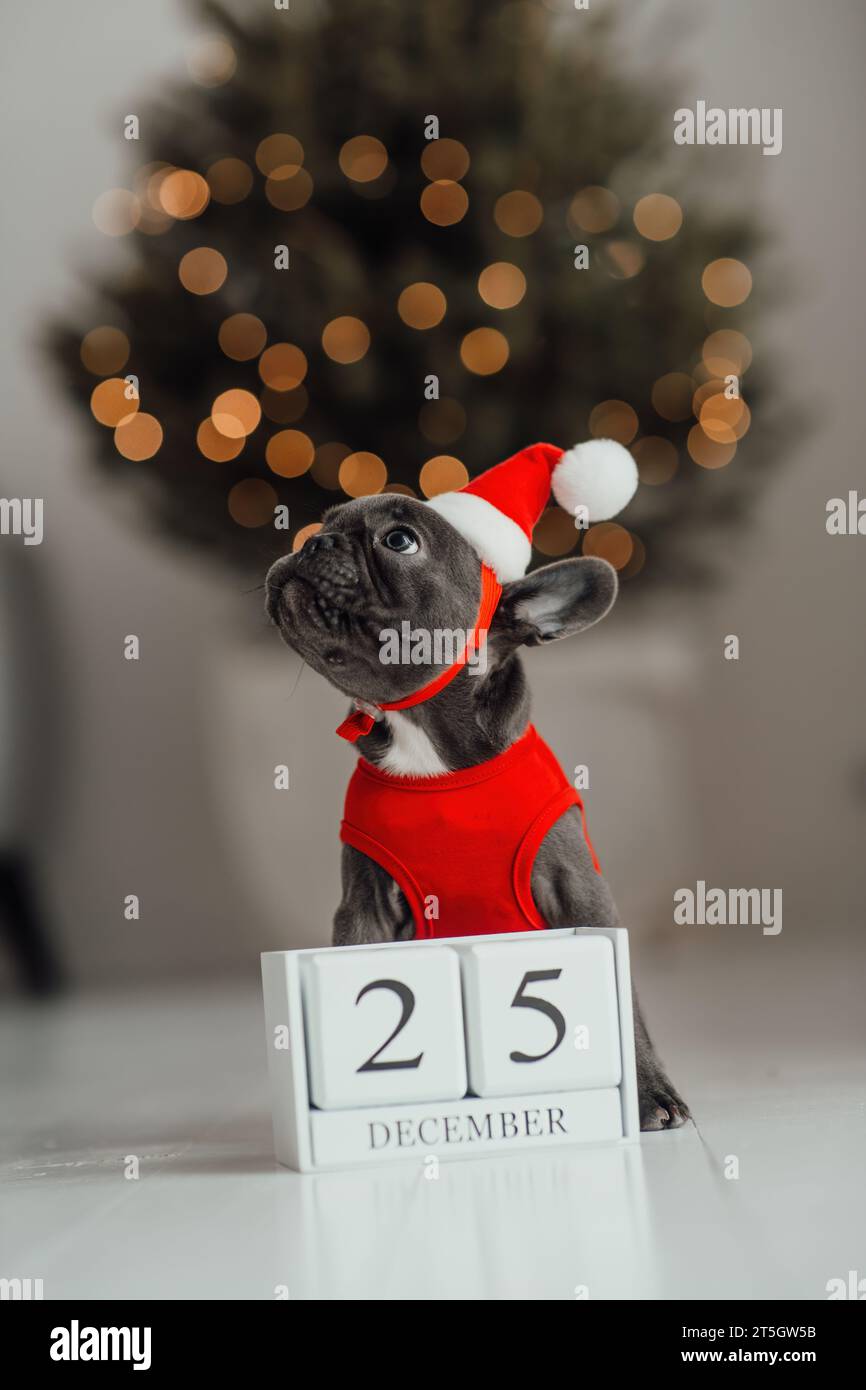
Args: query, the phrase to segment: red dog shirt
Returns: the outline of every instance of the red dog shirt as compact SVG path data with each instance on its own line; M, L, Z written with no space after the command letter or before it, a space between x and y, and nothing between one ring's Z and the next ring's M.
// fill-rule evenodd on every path
M582 800L567 779L551 750L530 725L523 737L496 758L477 766L430 778L392 776L360 759L347 789L341 840L367 855L389 873L402 889L414 917L417 938L460 936L546 928L531 894L531 874L537 851L549 829L572 804L580 808L585 838L597 873L601 870L588 836Z

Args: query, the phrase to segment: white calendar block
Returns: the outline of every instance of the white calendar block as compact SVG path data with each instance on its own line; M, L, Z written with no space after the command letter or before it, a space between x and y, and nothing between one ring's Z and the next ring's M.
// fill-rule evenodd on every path
M310 1094L314 1105L325 1111L401 1102L438 1101L463 1098L467 1086L459 960L455 951L445 946L434 952L393 954L386 946L356 952L333 950L311 954L304 962L301 976L309 1067Z
M636 1142L639 1131L627 931L622 929L558 930L314 950L268 952L261 957L276 1158L303 1173L396 1161L467 1158L577 1143ZM534 1061L513 1061L512 1052L535 1056Z
M622 1075L614 951L607 936L578 937L552 942L539 933L536 941L513 945L503 940L474 944L463 953L466 1026L470 1088L479 1096L504 1096L524 1093L584 1090L618 1086Z

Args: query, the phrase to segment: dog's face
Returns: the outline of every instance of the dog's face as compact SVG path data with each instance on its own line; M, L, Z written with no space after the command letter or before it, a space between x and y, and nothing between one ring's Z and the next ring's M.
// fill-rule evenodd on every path
M480 565L472 549L456 530L423 503L395 493L356 499L325 512L321 529L297 552L273 564L266 578L267 610L287 644L345 694L373 703L398 699L420 687L436 673L435 665L382 663L382 634L409 622L414 629L447 630L474 628L480 595Z
M284 557L271 566L266 579L266 609L287 644L347 696L375 704L398 700L421 688L450 662L387 663L383 659L383 633L400 631L402 623L425 633L472 632L476 622L481 590L481 564L473 549L451 524L422 502L395 493L356 499L326 511L321 528L298 552ZM522 644L534 645L572 634L603 618L617 596L616 572L604 561L592 557L559 561L505 585L487 643L496 662Z

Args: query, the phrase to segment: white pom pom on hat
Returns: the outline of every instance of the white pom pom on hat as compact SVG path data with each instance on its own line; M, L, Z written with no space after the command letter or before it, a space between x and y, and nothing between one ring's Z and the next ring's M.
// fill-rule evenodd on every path
M532 531L553 495L558 503L573 516L583 506L590 522L608 520L624 508L634 495L639 477L632 455L620 444L610 439L593 439L565 451L546 443L533 444L482 474L460 490L437 495L427 504L455 527L473 547L481 560L493 569L501 584L523 576L531 558Z

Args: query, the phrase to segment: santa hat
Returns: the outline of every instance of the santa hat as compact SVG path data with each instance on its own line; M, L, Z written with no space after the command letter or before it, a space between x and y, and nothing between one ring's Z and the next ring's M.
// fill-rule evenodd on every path
M441 493L427 504L456 528L503 583L523 576L530 561L533 529L553 494L558 504L574 516L578 507L585 507L588 521L607 520L625 507L635 492L638 479L637 468L631 455L620 443L607 439L594 439L565 451L544 442L527 447L479 476L458 491Z

